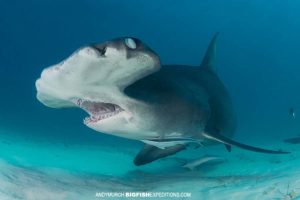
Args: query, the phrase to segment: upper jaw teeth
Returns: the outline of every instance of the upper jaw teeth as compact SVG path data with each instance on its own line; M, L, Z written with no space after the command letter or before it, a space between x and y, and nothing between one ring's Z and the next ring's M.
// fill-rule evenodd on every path
M86 124L92 122L94 123L95 122L111 117L123 111L124 111L121 107L115 104L109 103L95 102L87 100L79 99L72 100L77 106L86 111L90 114L90 117L86 117L84 120L85 125Z

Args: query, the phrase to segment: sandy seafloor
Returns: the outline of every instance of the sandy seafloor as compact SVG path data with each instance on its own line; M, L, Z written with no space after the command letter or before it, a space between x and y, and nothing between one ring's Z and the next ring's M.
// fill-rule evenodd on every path
M195 149L193 148L173 156L142 167L135 167L132 161L139 148L135 146L124 146L120 144L109 144L105 146L73 145L62 143L54 143L43 141L35 141L20 137L9 137L7 131L1 129L0 152L0 200L25 199L31 200L56 199L81 199L85 200L94 199L102 199L95 197L96 192L120 192L135 191L174 192L191 192L192 197L187 199L254 199L262 200L267 199L300 199L300 146L282 143L280 139L272 142L265 139L268 143L255 144L271 148L279 147L293 152L288 155L269 155L254 153L234 148L231 153L226 152L223 145ZM189 171L181 167L187 158L191 159L200 157L207 154L222 156L225 162L217 164L207 164L194 171ZM185 199L183 198L171 198L175 199Z

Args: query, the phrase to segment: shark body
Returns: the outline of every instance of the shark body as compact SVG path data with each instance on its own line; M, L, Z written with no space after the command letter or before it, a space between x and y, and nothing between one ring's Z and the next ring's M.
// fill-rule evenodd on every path
M236 127L236 116L229 93L222 82L214 71L217 34L210 43L203 60L200 66L172 65L161 65L158 55L139 39L133 38L120 38L103 43L90 45L80 49L63 62L43 70L41 77L36 83L38 99L47 106L56 108L67 107L78 107L84 110L90 115L83 121L87 126L99 132L146 142L142 150L137 155L134 161L135 165L142 165L173 154L185 149L187 144L192 142L207 145L218 143L223 143L229 152L232 145L245 149L265 153L289 153L282 151L274 151L250 146L232 140Z

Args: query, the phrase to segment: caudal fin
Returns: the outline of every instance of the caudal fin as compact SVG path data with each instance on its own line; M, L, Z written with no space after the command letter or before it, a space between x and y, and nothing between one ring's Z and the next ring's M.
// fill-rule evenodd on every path
M226 145L230 145L234 146L251 151L263 153L274 154L287 154L291 152L288 152L280 150L270 150L261 148L248 145L237 142L220 134L211 134L205 133L202 135L208 139L214 140L222 143Z

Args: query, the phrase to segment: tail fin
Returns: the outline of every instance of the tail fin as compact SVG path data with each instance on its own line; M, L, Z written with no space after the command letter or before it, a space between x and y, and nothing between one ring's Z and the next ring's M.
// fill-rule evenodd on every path
M251 146L237 142L231 139L219 134L211 134L205 133L202 135L208 139L214 140L222 143L226 145L230 145L240 147L240 148L256 152L272 154L287 154L291 152L288 152L280 150L270 150L256 147L252 146Z
M205 55L200 66L209 70L215 70L216 58L216 40L219 33L216 33L212 39L208 47Z

